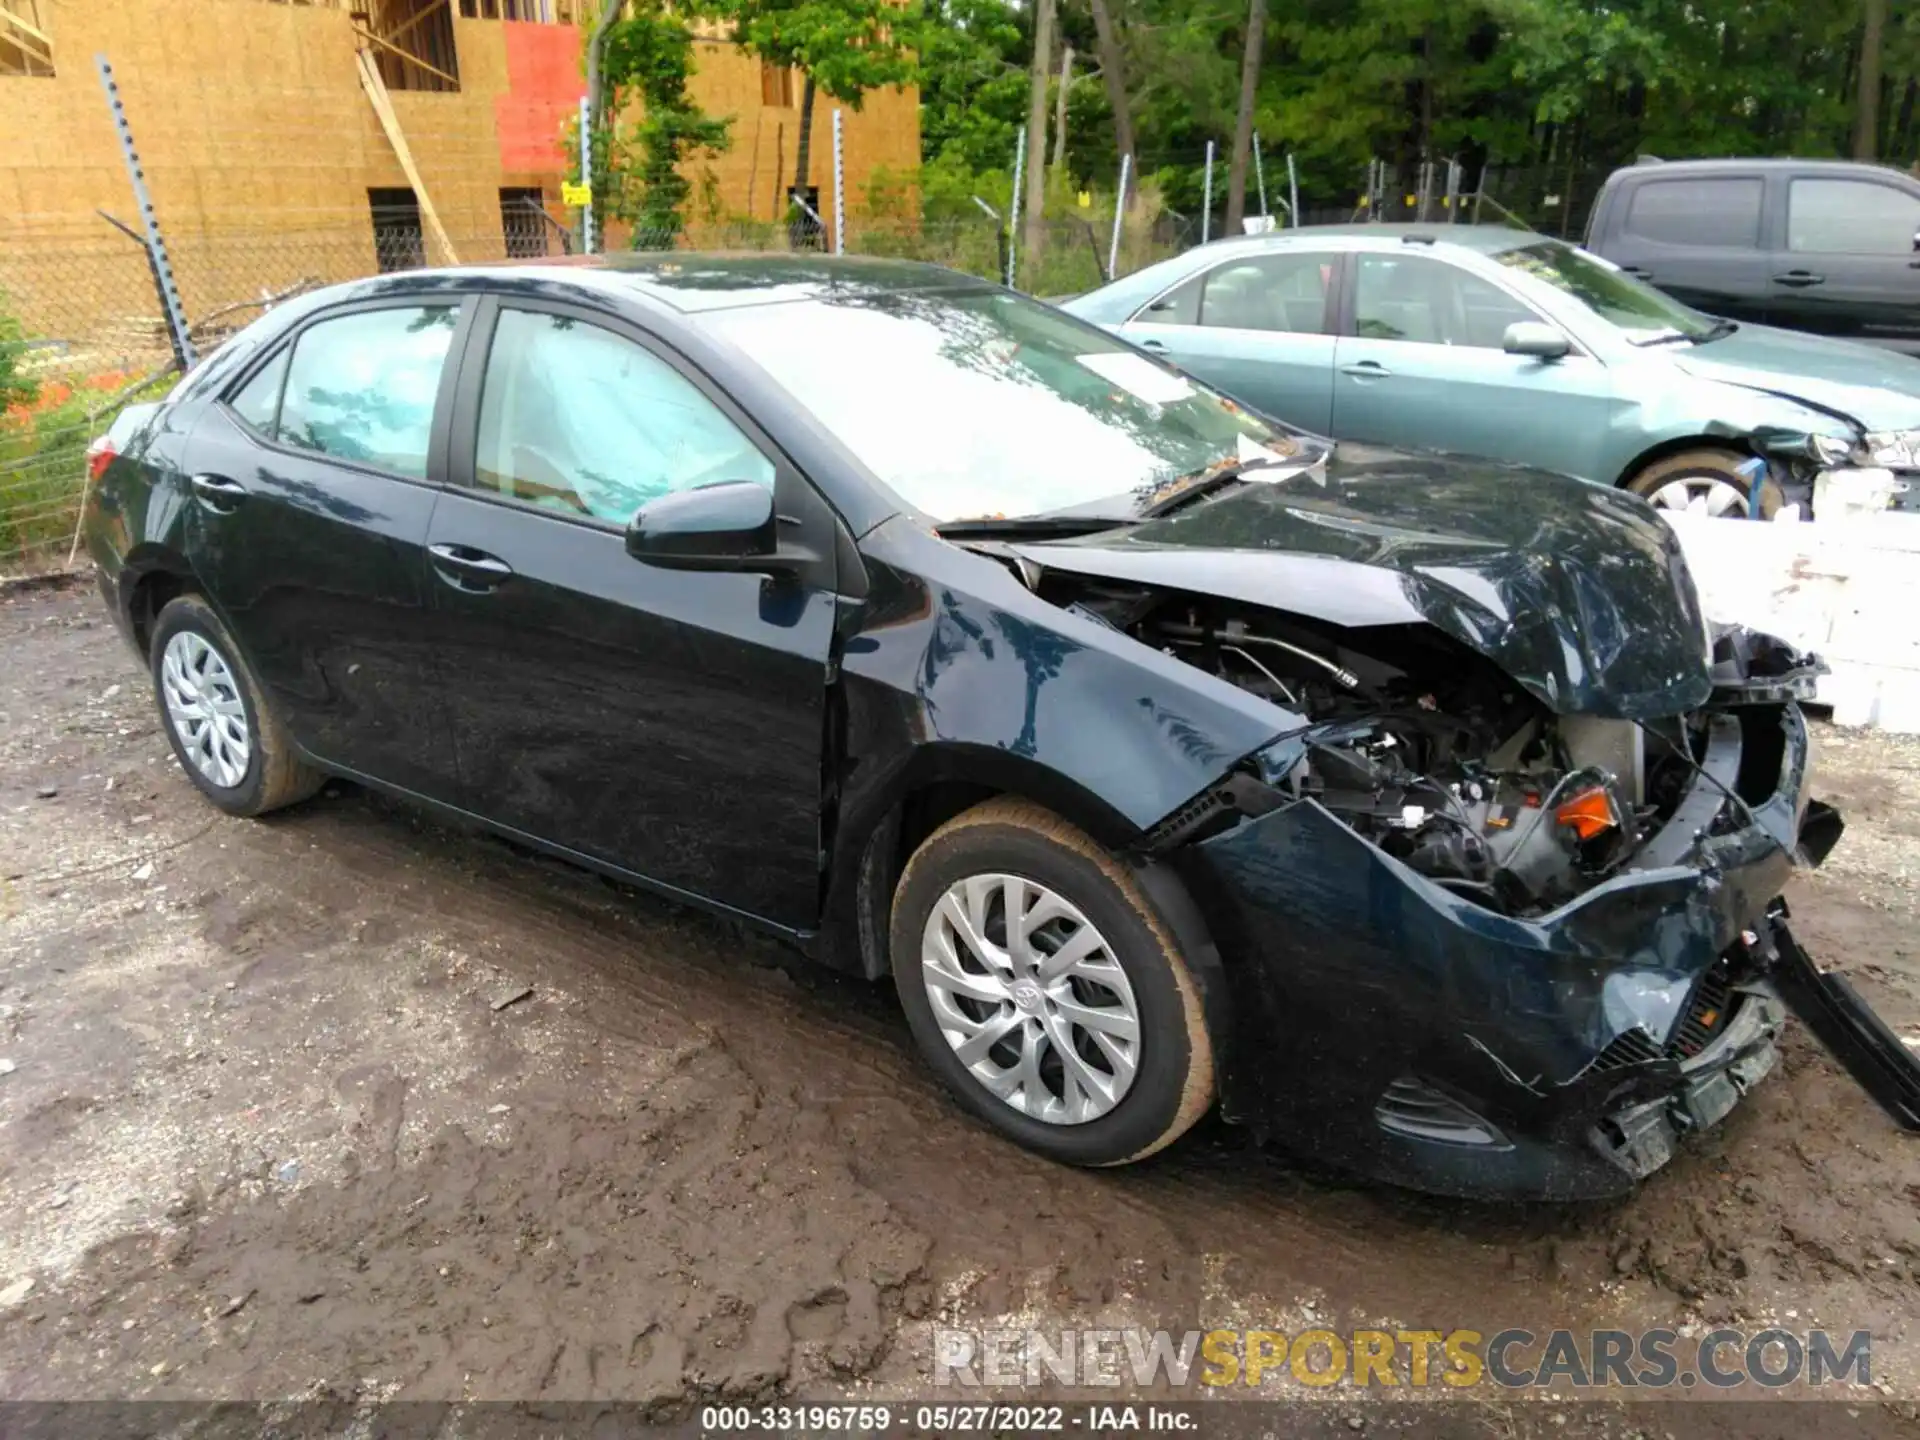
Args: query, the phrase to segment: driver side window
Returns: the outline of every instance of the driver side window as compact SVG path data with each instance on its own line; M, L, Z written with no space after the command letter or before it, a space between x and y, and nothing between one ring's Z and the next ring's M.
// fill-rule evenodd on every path
M774 466L719 408L667 363L625 337L569 316L502 308L495 328L483 384L475 465L478 487L536 507L624 526L640 506L661 495L721 481L748 480L773 488Z

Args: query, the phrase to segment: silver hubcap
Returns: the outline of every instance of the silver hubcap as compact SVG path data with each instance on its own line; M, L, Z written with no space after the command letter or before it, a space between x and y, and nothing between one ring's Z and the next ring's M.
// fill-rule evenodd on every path
M227 789L239 785L245 777L251 754L245 712L236 681L226 661L202 636L190 631L180 631L167 642L162 661L162 688L170 722L182 750L196 770L214 785Z
M923 930L922 978L943 1036L976 1080L1014 1110L1052 1124L1079 1124L1105 1116L1124 1098L1138 1070L1140 1022L1130 982L1101 934L1079 909L1043 884L1008 874L969 876L948 888Z
M1748 497L1739 489L1725 480L1705 475L1677 478L1663 485L1651 495L1650 502L1654 507L1719 517L1747 515Z

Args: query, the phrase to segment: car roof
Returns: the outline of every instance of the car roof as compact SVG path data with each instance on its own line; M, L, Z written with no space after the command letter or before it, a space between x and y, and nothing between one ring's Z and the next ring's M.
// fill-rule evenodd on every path
M931 264L893 258L820 254L619 251L552 261L519 262L462 268L461 272L511 280L547 278L621 296L636 297L684 314L820 298L856 290L865 294L944 290L990 290L991 283Z
M1885 175L1905 175L1898 168L1867 162L1843 159L1798 159L1790 157L1720 158L1667 160L1659 157L1643 156L1633 164L1614 171L1609 180L1631 175L1657 175L1662 173L1709 174L1718 172L1793 171L1823 171Z
M1254 250L1346 239L1368 239L1381 242L1398 241L1411 244L1445 244L1489 254L1498 253L1555 238L1505 225L1450 224L1442 222L1412 223L1362 223L1313 225L1248 236L1226 237L1211 244Z

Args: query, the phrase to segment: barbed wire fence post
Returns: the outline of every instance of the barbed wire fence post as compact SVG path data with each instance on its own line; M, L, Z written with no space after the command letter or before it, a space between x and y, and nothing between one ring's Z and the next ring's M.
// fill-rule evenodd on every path
M840 255L845 254L845 230L843 120L842 111L836 107L832 115L832 167L834 191L833 254Z
M197 358L189 335L160 225L133 139L130 124L107 55L98 52L94 58L145 233L163 316L170 334L175 361L183 372L194 364Z
M1027 130L1023 125L1017 133L1008 226L1009 230L1008 258L1005 283L1010 288L1015 288L1020 230L1021 201L1027 146Z

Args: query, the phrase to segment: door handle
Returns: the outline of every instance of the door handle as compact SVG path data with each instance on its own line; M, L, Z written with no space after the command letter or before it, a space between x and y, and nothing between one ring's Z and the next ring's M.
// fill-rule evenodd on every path
M1142 338L1137 343L1143 348L1158 352L1163 352L1167 349L1165 343L1152 338Z
M450 544L435 544L428 547L428 552L437 571L455 588L473 591L485 591L494 589L512 577L514 572L506 562L472 547Z
M1342 367L1343 374L1360 379L1388 378L1392 372L1379 362L1371 360L1362 360Z
M1788 288L1806 288L1824 283L1825 276L1801 269L1797 269L1773 277L1775 283Z
M230 478L215 474L204 473L192 475L189 480L190 487L205 508L219 514L230 513L236 506L247 498L248 492L240 483Z
M1644 280L1651 280L1651 272L1644 267L1632 265L1623 265L1619 267L1621 272L1633 278Z

